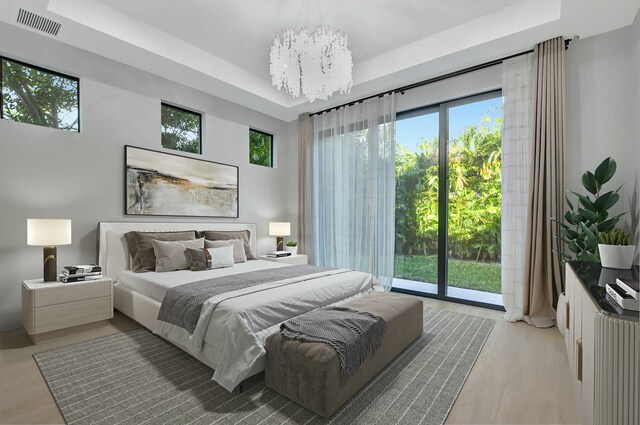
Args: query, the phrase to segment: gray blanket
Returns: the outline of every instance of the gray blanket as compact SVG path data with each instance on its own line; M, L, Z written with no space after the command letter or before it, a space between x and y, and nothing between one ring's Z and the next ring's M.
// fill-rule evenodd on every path
M169 289L162 302L157 319L161 321L167 322L182 328L193 334L199 319L202 308L205 302L212 297L226 293L262 284L275 282L292 278L298 278L302 276L325 272L332 269L307 265L292 266L262 270L208 279L178 286Z
M386 323L383 318L373 314L340 307L329 307L307 313L283 323L281 327L281 333L286 338L303 342L326 343L335 349L339 357L341 373L340 380L340 387L344 386L357 372L360 366L369 356L373 356L382 343L386 329Z

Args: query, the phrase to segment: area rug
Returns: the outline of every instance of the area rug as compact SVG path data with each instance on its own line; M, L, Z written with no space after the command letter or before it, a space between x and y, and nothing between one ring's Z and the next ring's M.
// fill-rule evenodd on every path
M265 387L263 376L250 380L242 393L230 393L211 380L212 370L168 342L144 329L140 329L99 338L36 354L35 359L67 423L72 424L242 424L443 424L494 325L494 320L443 310L424 308L424 334L404 351L330 419L324 419Z

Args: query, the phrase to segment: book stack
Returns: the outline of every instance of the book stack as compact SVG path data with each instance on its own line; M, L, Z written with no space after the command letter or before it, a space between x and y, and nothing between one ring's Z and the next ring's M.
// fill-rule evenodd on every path
M82 281L97 280L102 279L102 270L100 266L93 264L88 265L65 266L63 272L59 276L59 280L64 283L68 283Z
M606 284L606 290L608 295L623 309L627 310L640 311L640 285L638 280L633 280L625 278L617 278L615 283L610 284Z
M290 256L291 254L290 252L286 251L273 251L275 252L270 252L266 254L266 256L272 258L276 258Z

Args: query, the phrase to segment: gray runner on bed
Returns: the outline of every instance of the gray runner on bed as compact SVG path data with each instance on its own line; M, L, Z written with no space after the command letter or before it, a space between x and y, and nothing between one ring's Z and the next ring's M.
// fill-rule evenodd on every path
M157 319L180 327L192 334L196 328L203 305L209 299L218 295L262 284L275 282L308 275L311 280L315 274L333 269L308 265L297 265L256 271L208 279L200 281L177 286L169 289L162 302Z
M386 323L382 317L366 312L340 307L330 307L315 310L284 322L281 326L281 333L286 338L303 342L318 343L325 343L335 349L340 360L340 387L344 386L357 373L360 366L369 356L373 356L382 343L386 329Z

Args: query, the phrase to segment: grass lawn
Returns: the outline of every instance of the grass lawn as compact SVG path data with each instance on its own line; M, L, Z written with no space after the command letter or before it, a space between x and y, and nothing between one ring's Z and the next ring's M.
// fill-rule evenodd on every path
M449 272L448 274L449 286L464 288L494 293L501 293L501 268L499 263L489 263L466 260L450 259L448 261ZM395 255L395 277L410 280L433 283L437 283L437 256L433 255L429 256L409 256Z

